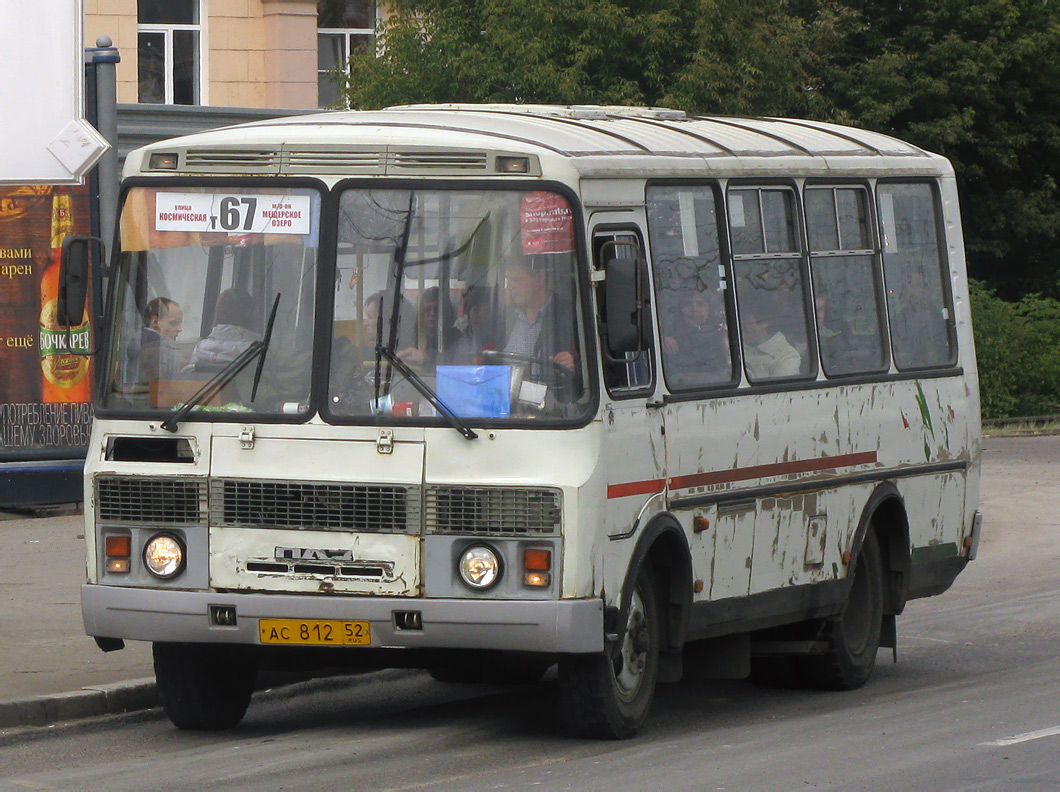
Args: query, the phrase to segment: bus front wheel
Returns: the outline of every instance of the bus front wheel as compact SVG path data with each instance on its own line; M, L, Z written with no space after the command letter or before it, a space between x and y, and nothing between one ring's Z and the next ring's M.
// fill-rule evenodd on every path
M803 656L798 659L804 677L809 685L822 689L849 690L861 687L871 676L880 644L882 627L884 591L884 582L881 552L875 532L870 529L866 536L857 560L847 602L841 614L822 623L819 639L825 642L825 653L817 655Z
M561 658L559 666L560 693L565 721L574 732L582 736L609 739L625 739L635 736L646 717L652 701L659 668L660 634L661 626L653 575L646 565L641 568L634 583L621 640L610 651L586 655L569 655Z
M180 729L206 731L234 728L243 719L256 683L257 665L242 647L212 644L153 643L153 656L156 681L165 713L172 723Z

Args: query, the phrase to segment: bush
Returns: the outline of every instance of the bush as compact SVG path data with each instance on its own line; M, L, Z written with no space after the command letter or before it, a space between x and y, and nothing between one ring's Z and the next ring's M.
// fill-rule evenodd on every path
M1030 295L1015 303L1004 301L983 284L973 280L970 285L973 322L979 373L983 418L1000 418L1060 413L1060 301Z

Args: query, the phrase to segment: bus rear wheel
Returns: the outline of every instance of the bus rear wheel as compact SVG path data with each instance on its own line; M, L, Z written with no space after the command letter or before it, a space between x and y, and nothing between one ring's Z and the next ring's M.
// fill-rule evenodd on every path
M846 605L840 616L823 621L819 637L827 645L824 654L797 657L804 678L810 686L822 689L851 690L863 686L872 674L881 640L883 613L884 583L881 553L876 534L870 529L866 536L857 560Z
M659 668L661 624L653 575L646 565L638 572L630 599L622 639L612 650L590 655L569 655L561 658L559 666L560 693L565 721L574 732L582 736L609 739L625 739L635 736L646 717L652 701Z
M211 644L155 643L153 647L154 668L158 689L165 713L174 725L185 730L211 731L234 728L243 719L256 683L257 664L243 647Z

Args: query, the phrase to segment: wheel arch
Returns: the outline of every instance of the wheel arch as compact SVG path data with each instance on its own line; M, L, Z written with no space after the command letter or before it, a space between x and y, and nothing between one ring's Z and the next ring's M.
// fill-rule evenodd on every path
M883 482L876 487L863 508L851 554L851 566L855 563L867 533L870 529L876 533L880 549L884 574L885 615L895 615L901 613L907 600L911 564L910 541L910 530L904 500L893 482Z
M641 533L627 566L621 600L621 613L627 613L632 592L632 586L642 565L649 564L653 572L658 602L665 609L662 623L661 650L668 653L679 652L683 646L691 607L692 579L692 567L691 554L685 534L676 518L667 512L653 518Z

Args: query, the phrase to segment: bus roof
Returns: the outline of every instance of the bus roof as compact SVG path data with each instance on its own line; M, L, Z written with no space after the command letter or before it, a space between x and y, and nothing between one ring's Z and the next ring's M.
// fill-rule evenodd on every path
M671 173L678 175L731 170L767 172L802 168L809 172L900 171L939 174L951 171L944 159L900 140L867 130L808 120L694 115L663 108L589 105L443 104L401 106L372 111L337 111L259 121L167 141L147 147L151 151L183 149L193 156L182 158L178 173L338 174L441 175L495 175L493 164L497 153L532 153L544 159L561 158L583 177ZM224 157L224 150L243 149L238 157Z

